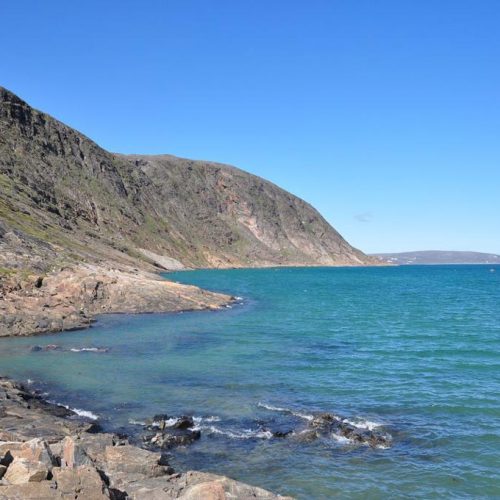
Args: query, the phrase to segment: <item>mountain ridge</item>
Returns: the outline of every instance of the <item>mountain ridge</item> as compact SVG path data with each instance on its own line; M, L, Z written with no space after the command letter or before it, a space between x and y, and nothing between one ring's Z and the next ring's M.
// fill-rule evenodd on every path
M49 244L55 243L86 261L94 248L97 259L104 252L109 260L135 261L140 267L151 260L142 254L141 249L174 259L189 267L247 267L281 265L357 265L376 264L374 260L348 244L311 205L264 179L234 167L214 162L178 158L171 155L125 155L107 152L91 139L44 113L36 110L6 89L0 88L0 186L2 190L0 220L31 236L37 237ZM25 215L19 219L11 215L14 211Z

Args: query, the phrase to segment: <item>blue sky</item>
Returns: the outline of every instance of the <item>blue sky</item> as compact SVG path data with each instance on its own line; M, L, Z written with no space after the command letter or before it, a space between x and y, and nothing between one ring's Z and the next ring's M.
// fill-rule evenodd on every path
M0 4L0 83L29 102L88 135L106 149L127 153L166 153L230 163L268 179L309 201L353 244L367 252L436 249L474 250L500 253L500 4L499 0L379 0L239 1L235 0L121 1L3 0Z

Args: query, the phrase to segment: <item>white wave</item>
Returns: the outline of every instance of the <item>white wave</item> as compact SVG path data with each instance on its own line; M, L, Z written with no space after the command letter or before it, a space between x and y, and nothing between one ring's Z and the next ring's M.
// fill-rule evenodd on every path
M303 413L299 412L286 408L273 406L265 403L260 402L256 405L259 407L264 408L270 411L272 411L290 414L303 419L307 420L309 421L314 419L313 415Z
M180 419L173 417L162 421L153 421L151 424L151 426L156 427L160 427L164 422L165 427L171 427L175 425L178 421Z
M89 347L86 347L82 348L71 348L70 351L73 352L106 352L109 350L106 348Z
M98 420L99 416L95 414L90 411L85 410L76 408L73 408L67 405L58 403L59 402L47 400L49 403L64 407L65 408L73 412L77 415L86 418L93 420Z
M254 430L250 429L246 429L241 431L229 430L223 430L218 428L214 426L209 426L203 427L206 432L215 434L224 435L231 438L236 439L271 439L273 436L272 432L266 430L260 429Z
M243 299L243 297L239 296L235 296L235 299L238 301L242 301Z
M359 429L365 429L371 431L372 431L377 428L383 426L383 424L381 423L371 421L360 418L355 420L350 420L346 418L341 421L342 422L353 426Z
M28 378L27 380L27 384L29 385L33 384L34 381L32 379Z
M133 419L129 419L129 424L134 425L143 426L147 425L146 422L142 421L135 420Z
M216 416L210 416L206 417L193 417L193 419L194 423L199 424L203 422L218 422L222 419L220 417Z
M84 417L88 418L92 420L96 420L100 417L90 411L74 408L69 408L78 415Z
M352 440L344 436L339 435L334 433L332 433L331 436L331 438L341 444L352 444L353 442Z
M259 407L264 408L271 411L284 412L289 412L290 410L281 407L277 407L264 403L260 402L256 405Z

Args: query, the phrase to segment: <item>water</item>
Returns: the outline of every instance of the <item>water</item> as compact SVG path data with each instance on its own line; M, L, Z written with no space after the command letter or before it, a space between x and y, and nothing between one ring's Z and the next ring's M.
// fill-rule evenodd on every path
M141 316L116 315L102 317L93 329L35 338L5 339L0 342L0 372L15 378L34 381L33 385L49 392L49 398L96 414L106 428L139 432L140 426L129 424L161 412L174 415L191 414L201 418L202 439L191 447L177 450L171 460L175 468L213 471L300 498L383 498L500 497L500 266L415 266L394 268L348 268L199 271L171 274L169 278L243 296L243 303L225 311ZM293 439L268 439L265 429L306 426L306 419L284 412L269 410L265 406L289 409L302 416L326 410L363 423L372 422L393 437L392 447L383 449L355 446L332 439L305 444ZM31 345L58 343L65 351L30 352ZM69 348L108 347L108 352L69 352Z

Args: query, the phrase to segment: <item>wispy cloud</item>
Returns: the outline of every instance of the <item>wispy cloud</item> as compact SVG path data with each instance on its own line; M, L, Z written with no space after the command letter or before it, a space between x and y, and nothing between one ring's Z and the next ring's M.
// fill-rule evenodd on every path
M362 212L364 213L355 214L354 217L358 222L364 222L362 223L370 222L372 218L372 213L370 212Z

